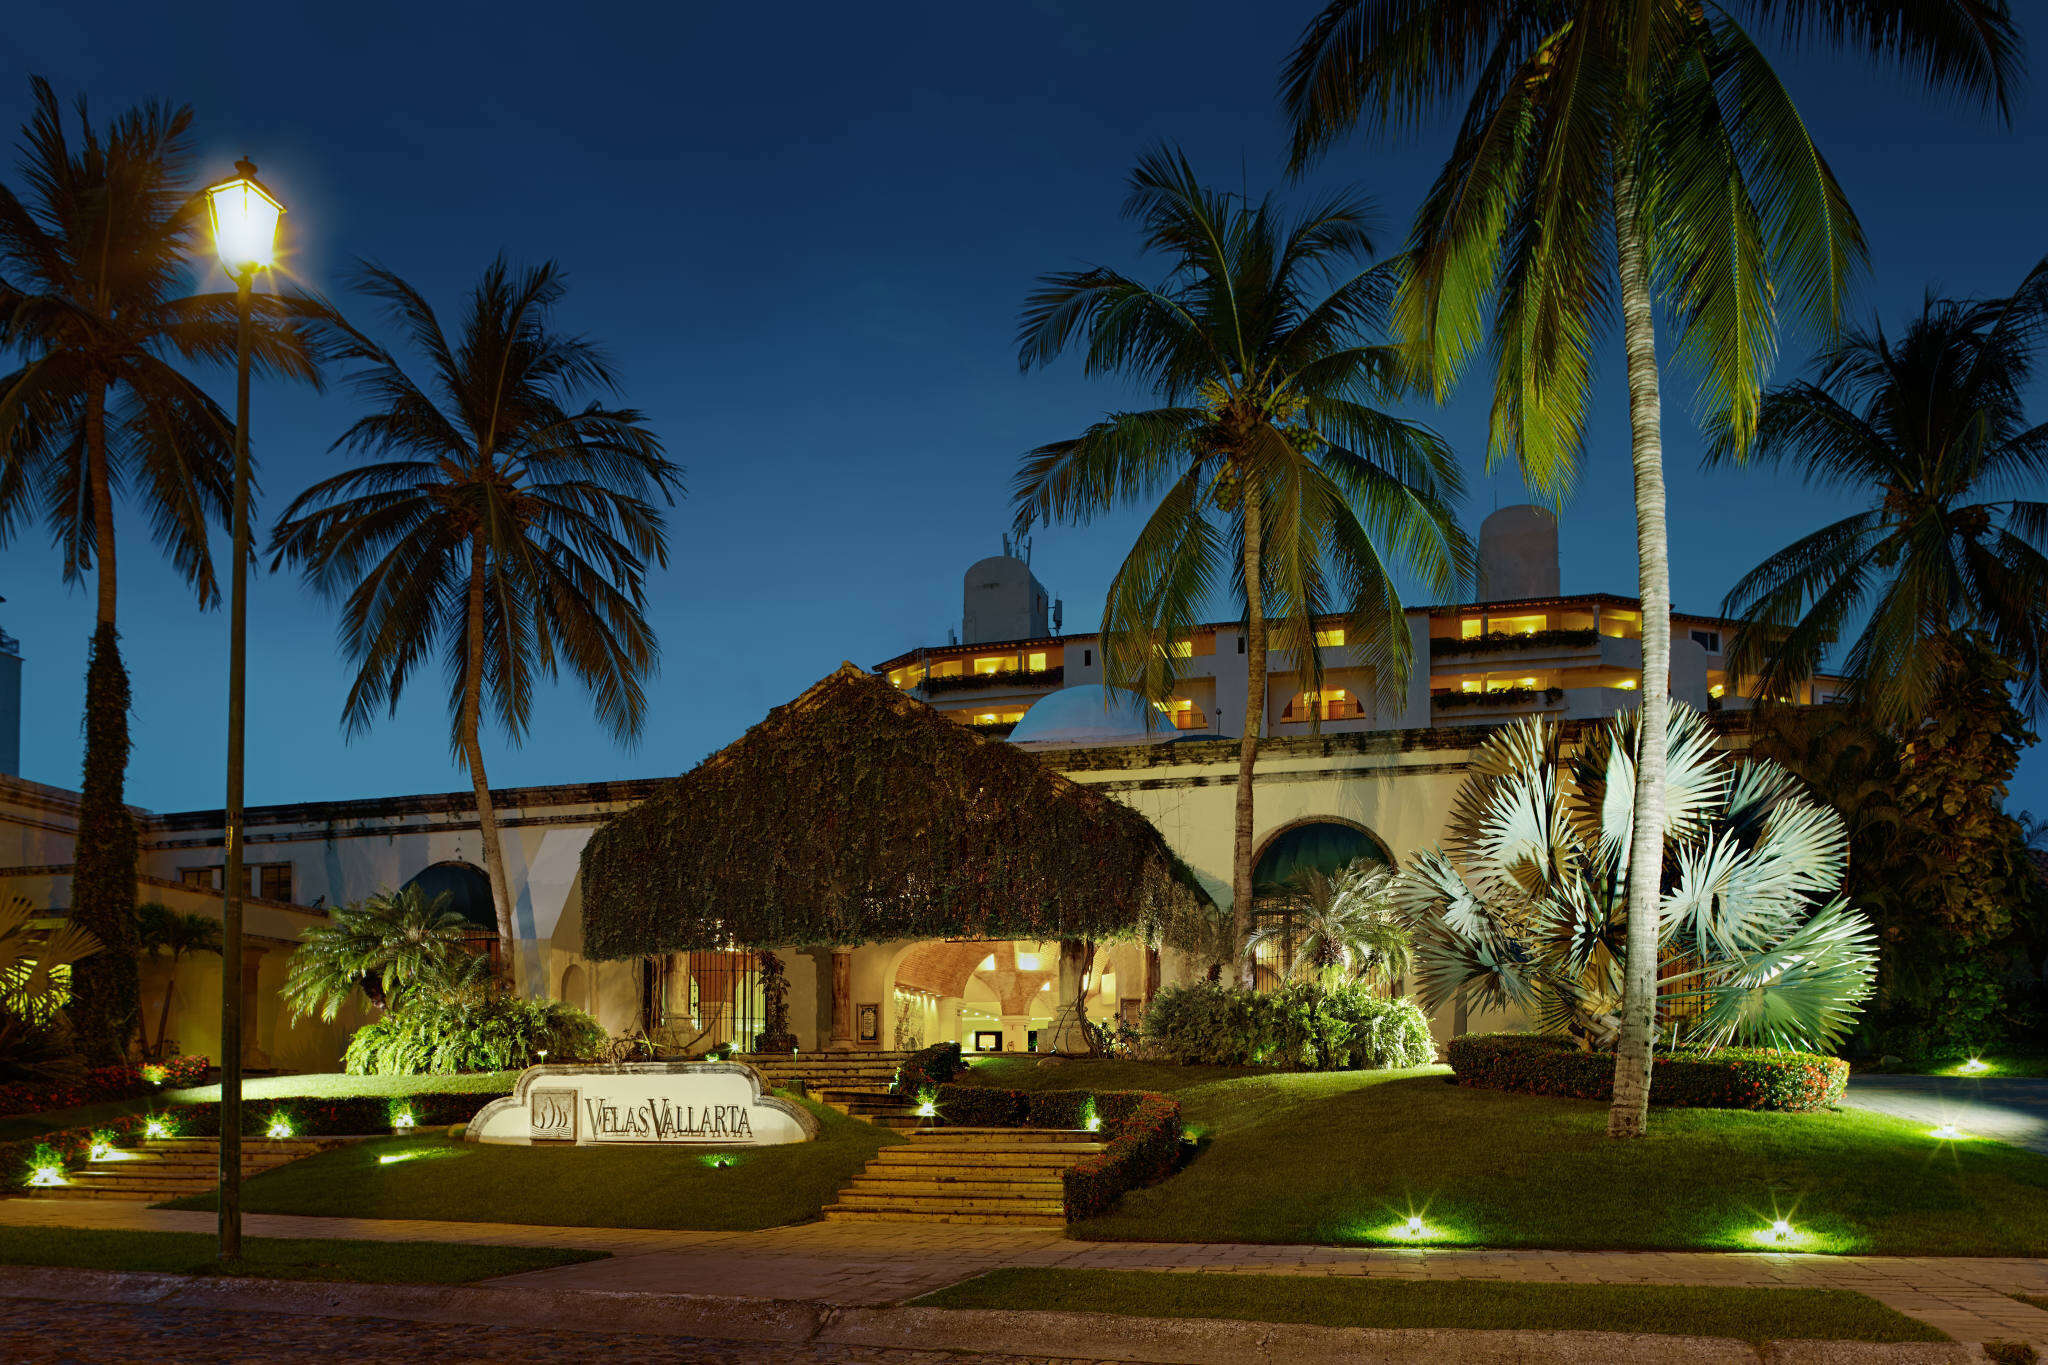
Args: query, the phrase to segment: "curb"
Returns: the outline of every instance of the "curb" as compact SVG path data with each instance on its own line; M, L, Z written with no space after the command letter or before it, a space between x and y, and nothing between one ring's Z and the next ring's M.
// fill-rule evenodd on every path
M1987 1360L1980 1347L1958 1343L1876 1343L1845 1341L1781 1341L1756 1344L1730 1339L1605 1333L1342 1328L1220 1319L1154 1319L1083 1313L841 1306L797 1300L609 1291L310 1282L0 1265L0 1300L28 1299L311 1316L357 1316L430 1323L695 1337L721 1340L948 1351L1163 1365L1243 1365L1247 1359L1322 1365L1345 1362L1408 1365L1454 1360L1470 1365L1635 1365L1648 1359L1678 1365L1969 1365Z

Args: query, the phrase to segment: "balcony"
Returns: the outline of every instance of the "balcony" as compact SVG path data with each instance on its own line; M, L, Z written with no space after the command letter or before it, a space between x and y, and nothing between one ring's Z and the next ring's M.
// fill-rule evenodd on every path
M1502 714L1515 714L1559 709L1565 701L1565 689L1558 687L1536 688L1511 687L1472 692L1440 690L1431 693L1433 714L1455 719L1469 713L1476 719Z
M919 684L927 696L969 691L1061 686L1064 676L1063 665L1042 669L1005 669L990 672L927 677Z
M1523 633L1491 632L1470 638L1450 637L1431 638L1430 646L1432 660L1533 651L1552 653L1580 651L1596 648L1602 636L1594 629L1548 629Z
M1365 718L1365 708L1358 700L1350 697L1331 698L1318 702L1306 700L1298 696L1288 704L1279 719L1280 723L1308 723L1314 719L1326 722L1361 719Z

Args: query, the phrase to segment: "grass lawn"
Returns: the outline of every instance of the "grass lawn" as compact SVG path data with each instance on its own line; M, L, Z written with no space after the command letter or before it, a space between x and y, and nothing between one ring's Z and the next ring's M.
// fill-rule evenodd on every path
M247 1212L584 1226L748 1230L810 1220L884 1144L903 1140L873 1126L811 1104L823 1126L818 1141L769 1147L728 1149L668 1146L542 1147L484 1144L423 1135L369 1140L303 1159L251 1179L242 1188ZM215 1201L211 1194L178 1200L169 1207L211 1210ZM716 1155L731 1163L715 1167L706 1159Z
M1106 1313L1150 1317L1215 1318L1347 1327L1560 1331L1605 1331L1737 1338L1746 1340L1821 1339L1887 1342L1948 1340L1945 1335L1862 1294L1840 1290L1431 1281L1331 1277L1003 1268L917 1299L921 1306Z
M216 1260L213 1234L115 1230L0 1226L0 1264L72 1267L98 1270L241 1275L267 1278L385 1283L456 1284L601 1258L604 1253L542 1247L486 1246L430 1242L380 1242L347 1240L250 1238L244 1241L242 1263L225 1271Z
M1423 1217L1427 1244L1569 1248L1758 1250L1758 1234L1777 1217L1792 1222L1792 1250L1930 1255L2036 1255L2048 1241L2048 1157L1986 1140L1939 1142L1911 1122L1853 1110L1803 1115L1653 1108L1649 1136L1629 1143L1607 1140L1605 1103L1510 1094L1450 1085L1443 1067L1381 1073L1260 1074L1176 1067L1185 1122L1202 1140L1179 1175L1127 1195L1109 1213L1076 1225L1076 1235L1099 1240L1225 1241L1403 1245L1406 1218ZM1077 1061L1041 1070L1063 1088L1120 1088L1138 1082L1141 1067ZM975 1074L997 1084L1015 1083L1009 1068L983 1065Z
M1857 1069L1859 1074L1928 1075L1971 1079L2048 1077L2048 1054L1993 1054L1973 1058L1931 1063L1906 1063ZM1982 1064L1972 1068L1971 1060Z
M330 1098L363 1095L393 1095L420 1092L459 1092L510 1093L518 1071L453 1075L405 1076L354 1076L337 1073L317 1073L246 1078L244 1082L244 1100L296 1098ZM0 1141L10 1141L61 1129L101 1123L114 1118L177 1104L217 1103L221 1094L217 1085L170 1089L144 1096L0 1118Z

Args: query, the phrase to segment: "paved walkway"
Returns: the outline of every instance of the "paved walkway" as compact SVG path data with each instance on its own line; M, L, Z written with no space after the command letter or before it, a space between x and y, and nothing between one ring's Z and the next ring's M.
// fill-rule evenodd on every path
M2048 1078L1980 1078L1875 1075L1851 1077L1843 1102L1850 1106L1901 1117L1933 1127L1949 1122L1971 1136L1995 1138L2048 1155Z
M536 1271L491 1282L496 1285L674 1294L768 1296L849 1305L892 1304L1003 1265L1221 1273L1376 1276L1393 1278L1834 1288L1860 1291L1965 1341L2020 1338L2048 1346L2048 1312L2020 1303L2013 1293L2048 1296L2048 1259L1864 1257L1775 1253L1623 1252L1352 1248L1288 1245L1087 1242L1068 1239L1061 1232L964 1226L813 1223L754 1232L712 1232L544 1227L499 1224L251 1215L244 1222L247 1235L561 1246L610 1252L615 1259ZM121 1201L0 1200L0 1224L213 1231L212 1213L153 1209Z

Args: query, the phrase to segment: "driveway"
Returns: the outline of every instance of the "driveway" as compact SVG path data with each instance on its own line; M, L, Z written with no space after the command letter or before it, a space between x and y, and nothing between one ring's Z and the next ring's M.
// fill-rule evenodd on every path
M1854 1076L1850 1078L1844 1101L1849 1106L1900 1117L1927 1124L1931 1128L1948 1122L1970 1136L1995 1138L2048 1155L2048 1078L1969 1078L1897 1075Z

